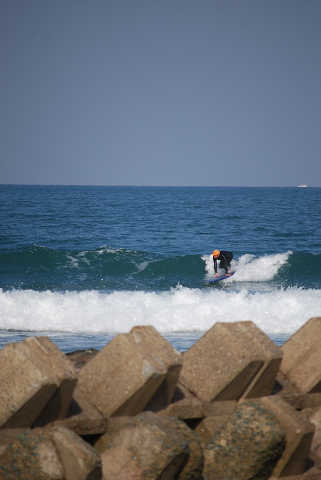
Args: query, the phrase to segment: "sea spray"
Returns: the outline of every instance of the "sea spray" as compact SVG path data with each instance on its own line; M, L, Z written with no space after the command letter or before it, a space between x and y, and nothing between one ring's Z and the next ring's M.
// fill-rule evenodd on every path
M292 252L289 252L271 255L267 255L256 257L252 254L247 254L243 255L238 259L233 259L231 265L231 269L236 271L235 275L229 280L230 282L245 281L268 281L273 279L283 265L287 263L288 259ZM212 256L203 256L202 258L205 263L205 268L209 279L214 273L214 269Z
M161 332L174 332L205 331L216 322L224 322L252 320L267 334L289 334L295 331L310 317L320 315L321 309L321 291L312 289L291 288L251 293L245 288L235 292L225 288L192 289L179 286L167 292L159 292L127 291L108 293L93 291L71 292L37 292L28 290L20 291L16 290L8 292L0 290L0 330L23 330L108 333L126 332L136 325L152 325Z

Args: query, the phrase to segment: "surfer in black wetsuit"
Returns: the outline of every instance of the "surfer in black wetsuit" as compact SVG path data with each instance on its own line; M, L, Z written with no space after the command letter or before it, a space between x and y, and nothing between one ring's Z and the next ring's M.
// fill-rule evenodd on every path
M217 272L217 263L218 259L220 262L218 267L225 270L225 274L228 274L229 268L230 270L231 263L233 256L232 252L217 249L212 252L214 266L215 276L220 276Z

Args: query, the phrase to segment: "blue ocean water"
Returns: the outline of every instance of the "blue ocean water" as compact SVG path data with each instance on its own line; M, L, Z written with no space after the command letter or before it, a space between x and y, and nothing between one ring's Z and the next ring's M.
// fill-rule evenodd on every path
M0 346L34 335L48 335L64 352L85 348L102 348L116 333L127 332L135 325L152 325L179 350L185 350L214 323L251 320L277 343L282 343L311 317L321 315L321 188L168 187L38 186L0 185ZM233 250L235 275L229 280L213 285L208 284L213 272L211 253L214 248Z

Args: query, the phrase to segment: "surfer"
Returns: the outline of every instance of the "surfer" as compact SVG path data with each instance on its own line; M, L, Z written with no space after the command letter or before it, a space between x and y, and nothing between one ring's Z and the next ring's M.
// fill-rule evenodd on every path
M221 261L220 262L218 267L225 270L225 274L228 274L229 268L230 270L231 263L233 256L232 252L221 250L215 249L212 254L214 266L215 276L220 276L217 272L217 260Z

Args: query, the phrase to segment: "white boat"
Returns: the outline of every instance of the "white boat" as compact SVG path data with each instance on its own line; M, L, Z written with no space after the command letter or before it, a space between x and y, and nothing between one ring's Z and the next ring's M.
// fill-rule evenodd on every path
M306 188L309 186L306 184L300 184L296 186L299 188Z

